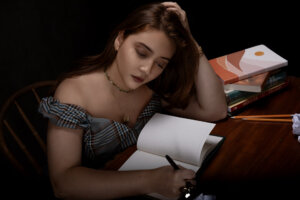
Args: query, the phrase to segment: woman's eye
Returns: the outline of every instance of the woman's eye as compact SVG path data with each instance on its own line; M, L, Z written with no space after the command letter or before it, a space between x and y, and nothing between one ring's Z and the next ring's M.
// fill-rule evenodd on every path
M164 69L166 65L163 63L156 63L156 65L162 69Z
M143 58L147 56L146 53L142 52L143 51L136 50L136 51L138 55L139 56Z

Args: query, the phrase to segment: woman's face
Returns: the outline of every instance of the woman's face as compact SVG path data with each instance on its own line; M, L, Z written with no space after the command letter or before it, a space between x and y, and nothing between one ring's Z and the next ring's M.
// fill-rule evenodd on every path
M124 40L122 34L119 34L115 42L115 46L118 51L115 62L117 69L120 75L121 84L129 89L136 89L142 85L147 83L158 77L163 71L172 57L175 52L175 43L163 32L156 29L145 29L147 30L134 34L130 35L126 38Z

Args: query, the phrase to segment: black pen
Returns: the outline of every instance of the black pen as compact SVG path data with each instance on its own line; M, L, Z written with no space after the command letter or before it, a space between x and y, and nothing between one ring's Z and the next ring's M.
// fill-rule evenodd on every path
M167 160L174 169L175 170L179 170L179 167L177 165L170 156L167 155L165 156Z

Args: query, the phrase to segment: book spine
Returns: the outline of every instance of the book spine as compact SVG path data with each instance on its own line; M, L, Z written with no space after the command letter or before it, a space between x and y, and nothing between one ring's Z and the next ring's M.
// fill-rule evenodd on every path
M248 105L249 104L269 95L284 88L288 85L288 81L285 82L279 85L273 87L269 89L264 91L264 92L259 93L256 95L252 96L249 98L232 105L233 106L228 106L228 112L231 113L232 113Z
M279 82L285 80L286 80L287 76L287 75L286 71L281 71L279 72L274 74L269 77L265 84L265 88L271 87L275 85Z
M227 104L230 105L231 105L242 100L250 97L251 96L256 94L257 93L250 92L246 92L234 90L234 91L227 94L226 95Z
M227 104L230 105L231 105L237 102L250 97L257 94L257 93L234 90L233 91L226 93ZM282 83L286 80L287 76L286 72L284 71L282 71L282 72L274 74L275 75L270 76L265 85L262 92L276 85L278 85Z

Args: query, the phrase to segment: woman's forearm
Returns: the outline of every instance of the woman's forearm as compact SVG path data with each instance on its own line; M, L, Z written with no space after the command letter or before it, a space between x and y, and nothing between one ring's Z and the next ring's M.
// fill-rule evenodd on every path
M196 92L196 98L202 111L201 113L206 116L207 120L212 121L216 121L225 118L227 113L227 108L226 99L222 82L220 80L215 73L204 54L200 58L198 71L195 78Z
M62 175L56 176L56 179L52 179L52 182L55 194L57 197L67 199L111 199L120 197L131 196L139 195L148 193L153 192L153 189L151 180L154 178L151 170L147 171L132 171L128 172L114 171L109 171L99 170L82 167L74 167L65 171Z

